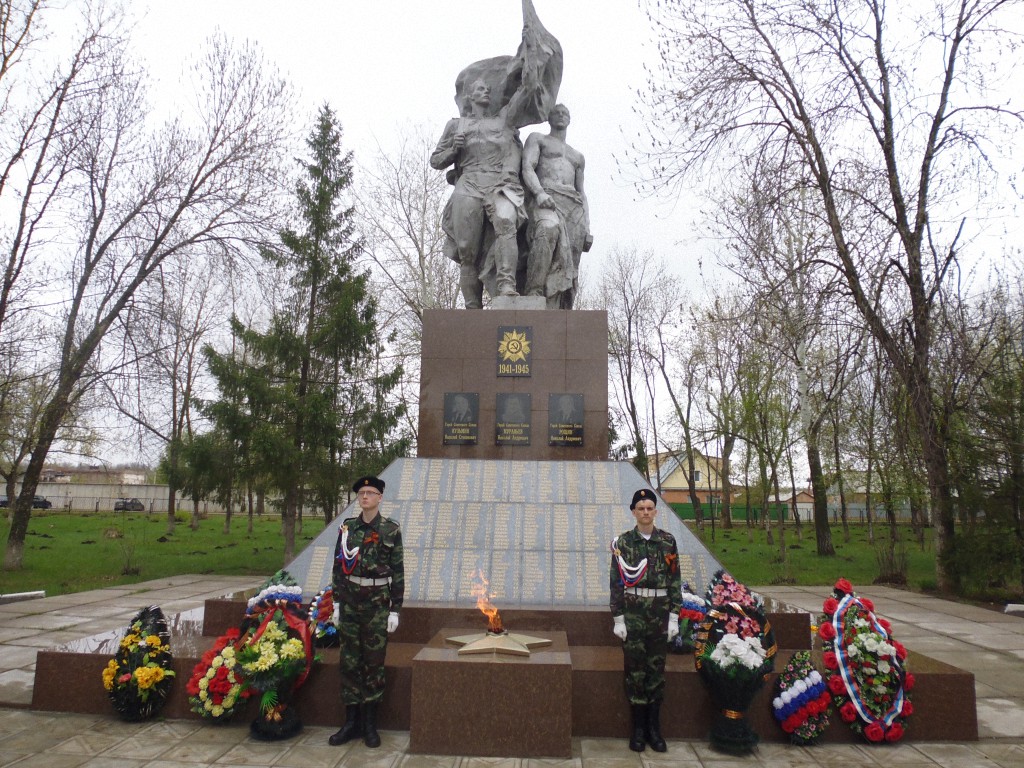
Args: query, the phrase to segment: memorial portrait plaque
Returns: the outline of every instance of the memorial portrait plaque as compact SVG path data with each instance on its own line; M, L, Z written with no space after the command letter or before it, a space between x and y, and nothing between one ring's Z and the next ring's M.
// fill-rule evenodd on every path
M582 393L550 393L548 407L548 444L552 446L568 446L583 447L584 441L584 399Z
M444 400L443 445L477 445L479 434L479 394L464 392L445 392Z
M530 445L531 429L530 421L531 413L531 397L529 393L497 393L496 398L496 445Z
M532 327L526 326L499 326L497 336L497 376L502 377L531 377L532 349Z

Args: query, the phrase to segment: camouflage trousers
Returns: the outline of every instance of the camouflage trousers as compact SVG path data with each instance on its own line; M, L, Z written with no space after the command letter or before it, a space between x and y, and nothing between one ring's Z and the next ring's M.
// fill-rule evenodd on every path
M387 587L358 587L352 585L346 587L339 607L339 622L341 697L343 705L378 702L382 699L385 684L385 662L387 642L387 621L390 604L390 595Z
M627 630L627 638L623 643L626 696L631 704L648 704L662 701L665 682L664 672L668 647L667 630L669 607L668 598L643 598L627 594L625 598L624 617Z

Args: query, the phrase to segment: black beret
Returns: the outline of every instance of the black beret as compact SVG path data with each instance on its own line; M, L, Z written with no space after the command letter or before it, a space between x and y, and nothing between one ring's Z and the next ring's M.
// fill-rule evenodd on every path
M372 487L383 494L385 486L385 482L377 477L370 475L359 478L353 485L352 488L353 492L358 493L359 490L365 487Z
M656 502L655 494L652 490L644 488L636 491L633 495L630 505L630 510L633 510L638 502L642 500L650 500Z

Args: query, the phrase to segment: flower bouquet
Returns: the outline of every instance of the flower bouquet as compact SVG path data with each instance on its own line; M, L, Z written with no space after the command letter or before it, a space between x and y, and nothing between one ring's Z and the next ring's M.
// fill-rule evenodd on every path
M252 722L251 733L256 739L270 740L290 738L303 728L294 708L288 705L287 698L307 677L313 660L312 641L307 616L301 605L301 591L287 571L279 571L249 604L246 621L256 627L241 643L237 658L248 685L261 692L260 715Z
M241 631L234 627L217 639L212 647L202 656L200 661L193 669L192 674L186 686L191 711L216 722L226 722L234 713L239 702L250 697L252 692L238 666L236 645L240 641Z
M108 663L102 674L103 684L115 709L122 718L129 721L139 721L153 716L166 702L175 673L171 668L172 662L167 624L161 609L155 605L140 609L121 640L117 653Z
M774 715L784 732L788 734L791 742L799 746L805 746L815 743L828 726L831 698L821 674L812 664L809 651L799 651L794 654L776 682L776 694L772 702Z
M717 710L713 717L710 739L711 747L733 754L745 754L751 751L759 741L758 735L752 731L745 716L754 696L763 685L774 665L774 657L777 650L772 629L766 618L761 598L741 584L725 571L718 571L707 589L708 611L696 631L695 666L708 690Z
M694 643L693 638L694 630L704 618L708 607L704 598L689 591L689 584L683 584L682 603L679 613L679 633L671 643L671 650L676 653L691 653L694 649Z
M309 617L310 631L316 647L337 647L340 642L334 616L333 588L329 586L317 593L311 601L309 608Z
M841 579L835 583L833 594L824 601L818 633L823 642L823 662L826 669L826 684L841 719L870 743L898 742L904 734L904 721L914 711L907 694L914 685L914 677L905 670L906 649L892 638L891 625L884 619L876 618L871 600L857 596L848 580Z

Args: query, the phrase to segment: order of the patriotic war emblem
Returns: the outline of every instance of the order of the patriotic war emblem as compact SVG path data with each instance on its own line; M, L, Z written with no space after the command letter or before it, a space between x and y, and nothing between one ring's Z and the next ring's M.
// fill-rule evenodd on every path
M498 330L497 365L497 376L502 377L527 377L531 376L532 344L532 327L499 326Z

